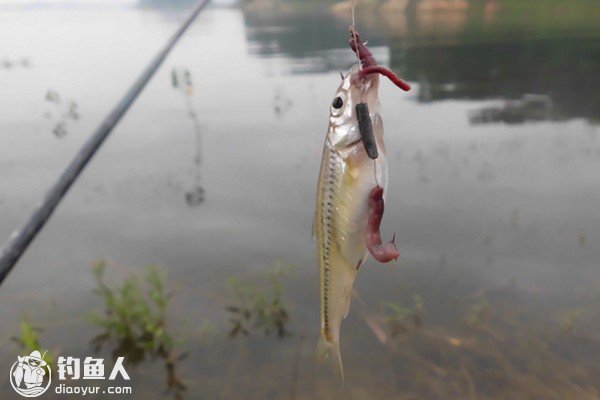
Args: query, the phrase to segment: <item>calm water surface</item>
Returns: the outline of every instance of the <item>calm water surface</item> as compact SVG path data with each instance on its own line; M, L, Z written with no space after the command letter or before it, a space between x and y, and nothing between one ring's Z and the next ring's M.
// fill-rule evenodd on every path
M165 267L174 294L173 327L190 356L178 368L188 387L186 398L322 398L339 395L313 373L312 354L318 333L318 277L310 233L317 176L330 103L343 71L354 62L346 43L347 20L308 14L278 15L213 8L201 15L106 143L0 290L0 371L8 371L18 350L9 338L18 334L23 317L43 327L42 344L63 354L85 356L90 353L89 341L97 332L86 317L103 306L93 292L92 262L109 259L109 280L116 282L152 263ZM420 352L416 359L387 352L362 318L371 310L375 314L383 301L406 302L417 293L425 303L425 328L448 334L463 318L445 310L455 303L466 307L487 292L500 310L526 309L521 320L533 327L530 335L559 331L560 317L570 310L582 310L577 332L587 339L559 349L567 360L590 354L577 382L559 387L565 398L594 398L599 389L591 383L598 370L598 314L600 230L598 178L600 167L599 97L600 33L594 19L552 29L505 18L501 11L487 10L440 17L396 13L359 19L359 26L379 60L403 74L414 87L407 95L384 82L380 94L391 173L383 235L395 233L402 260L391 266L367 262L356 283L364 303L354 308L342 331L342 347L347 379L342 398L436 398L426 384L403 378L409 365L444 365L444 355ZM0 238L6 238L29 214L81 144L184 17L182 12L145 10L129 7L0 8L0 166ZM292 338L228 340L227 283L230 275L248 276L268 270L279 261L296 266L286 281L285 298L290 307ZM165 388L163 367L147 361L132 373L137 398L162 398ZM172 68L188 68L194 81L191 106L198 116L201 147L183 94L170 86ZM496 382L509 374L505 368L489 381L475 378L474 391L499 399ZM68 98L78 103L79 120L67 119L65 136L57 137L52 130L67 111ZM446 386L447 398L467 398L469 372L463 387ZM48 89L60 94L60 104L45 100ZM2 380L2 397L13 395L7 380ZM193 201L200 185L205 192L205 202ZM433 369L436 384L447 382ZM509 359L516 370L520 361Z

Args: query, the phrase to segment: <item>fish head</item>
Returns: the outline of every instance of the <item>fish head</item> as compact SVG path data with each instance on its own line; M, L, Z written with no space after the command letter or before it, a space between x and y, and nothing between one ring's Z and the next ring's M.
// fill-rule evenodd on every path
M360 103L366 103L370 112L371 116L379 113L379 101L378 97L379 79L377 74L370 75L364 78L359 77L359 65L354 65L346 76L342 76L342 81L333 98L330 108L328 138L335 149L342 153L350 151L357 145L360 144L361 138L356 112L356 105Z

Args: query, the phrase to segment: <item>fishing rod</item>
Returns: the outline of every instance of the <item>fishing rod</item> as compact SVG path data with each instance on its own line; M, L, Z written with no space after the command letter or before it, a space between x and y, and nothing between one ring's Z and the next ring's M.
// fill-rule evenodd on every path
M25 251L48 220L64 196L91 159L139 95L181 37L197 16L211 0L199 0L181 25L166 44L152 60L116 106L104 119L81 148L56 182L47 193L39 207L35 210L22 228L13 232L0 251L0 286Z

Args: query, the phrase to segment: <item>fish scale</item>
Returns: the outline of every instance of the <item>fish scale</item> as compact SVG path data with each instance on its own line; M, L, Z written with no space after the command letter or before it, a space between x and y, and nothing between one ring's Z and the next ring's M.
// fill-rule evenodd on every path
M330 277L331 266L329 261L330 257L330 250L335 222L335 214L333 209L335 192L338 188L340 180L339 175L336 171L340 171L342 166L342 161L340 156L333 148L327 139L324 148L324 153L322 171L322 179L319 180L319 203L322 206L317 209L317 218L318 230L317 235L319 239L319 257L321 269L320 273L322 277L322 298L323 296L322 309L323 321L321 329L324 336L330 340L329 317Z

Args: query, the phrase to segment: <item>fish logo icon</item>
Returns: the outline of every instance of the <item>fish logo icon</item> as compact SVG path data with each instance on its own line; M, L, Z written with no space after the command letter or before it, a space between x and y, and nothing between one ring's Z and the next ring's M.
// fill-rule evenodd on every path
M17 360L11 367L9 378L13 389L19 394L24 397L37 397L44 393L50 387L51 381L51 370L49 365L44 361L45 351L43 357L37 349L29 355L21 356L17 356Z

